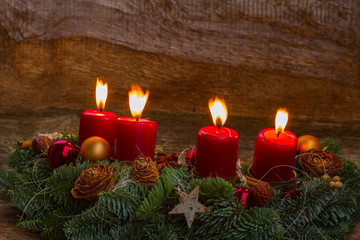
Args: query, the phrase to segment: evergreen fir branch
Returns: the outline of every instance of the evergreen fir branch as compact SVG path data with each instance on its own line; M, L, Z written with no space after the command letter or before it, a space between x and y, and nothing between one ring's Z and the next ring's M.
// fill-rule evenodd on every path
M170 166L169 167L165 167L161 172L161 174L160 178L168 178L172 183L175 186L181 190L185 191L188 190L193 190L191 189L186 189L187 185L186 187L187 184L193 177L189 171L188 171L186 166L184 166L180 168L174 168Z
M110 211L116 214L119 218L120 219L125 222L134 220L136 215L136 211L140 201L140 199L132 194L121 189L117 189L112 191L108 191L99 195L99 203Z
M192 231L186 236L190 239L210 239L214 240L219 239L277 239L281 237L283 233L283 228L281 225L280 218L276 212L272 209L266 208L254 208L248 211L247 211L240 205L234 201L217 201L214 205L209 207L212 210L208 213L200 214L196 219L195 225Z
M32 169L29 169L22 173L20 172L14 175L12 187L8 190L8 195L14 204L26 214L33 218L38 217L45 216L52 206L50 194L50 188L46 186L46 181L36 182L34 181Z
M334 153L337 157L342 158L343 154L343 147L341 141L337 140L339 139L329 138L324 139L326 140L321 141L322 148L326 151Z
M71 221L65 223L64 227L65 236L70 239L79 240L89 240L106 239L106 238L112 229L116 228L119 223L119 220L115 214L110 211L99 204L98 204L93 207L84 211L83 213L78 215L71 219Z
M108 237L102 239L106 240L124 240L122 239L131 240L142 240L147 238L147 235L150 230L151 226L150 222L137 220L135 221L130 221L122 225L117 225L117 226L110 229L110 232Z
M152 188L134 183L131 179L131 167L121 162L113 162L119 169L116 178L116 184L113 190L99 194L99 200L95 206L84 200L74 199L71 194L74 183L82 171L95 164L88 162L66 165L53 170L46 158L39 158L32 149L19 149L15 142L15 150L10 156L7 163L18 171L0 171L0 190L7 192L10 198L23 212L18 226L29 230L40 231L42 236L51 239L126 239L279 239L283 237L290 239L341 239L354 228L356 220L360 220L360 175L358 167L352 162L344 159L344 165L338 175L343 178L344 187L340 190L330 190L327 182L320 179L298 185L304 191L296 200L279 198L278 194L280 190L276 190L273 198L267 206L273 208L255 208L247 210L234 199L234 189L231 184L220 178L193 179L191 173L185 168L164 168L158 180ZM175 185L187 193L198 185L200 186L200 201L210 208L212 212L196 214L192 229L188 230L184 217L180 215L170 215L166 213L179 202L173 189ZM341 155L341 143L332 139L326 139L323 143L327 150ZM65 138L76 143L77 138L66 134ZM242 172L247 172L247 168L243 166ZM108 160L96 164L108 163Z
M17 222L17 226L22 228L26 230L35 231L41 231L41 228L43 223L42 219L26 219L28 220L23 220L18 223Z
M146 233L146 239L153 240L176 240L180 237L179 236L176 231L176 226L173 225L167 218L163 217L159 218L152 222L151 229L149 229Z
M136 213L137 218L142 220L150 218L155 212L161 208L163 203L167 200L173 190L174 186L168 176L162 175L151 189L147 197L143 200Z
M343 183L347 185L350 189L352 191L355 193L356 193L360 192L360 175L358 166L355 163L345 159L343 159L344 164L338 175L343 178Z
M320 223L325 226L327 225L338 224L342 222L345 222L351 219L351 215L356 212L357 205L356 196L347 193L344 187L340 190L334 190L331 200L328 203L324 208L315 221Z
M19 149L19 147L17 143L17 140L15 140L13 145L15 150L14 152L10 154L7 161L7 165L12 168L14 168L21 172L33 166L34 162L33 160L38 158L41 155L37 155L31 147L27 149Z
M58 215L56 215L56 211L53 213L49 213L43 221L43 224L41 230L41 236L47 239L54 240L58 240L65 239L65 235L63 230L63 226L67 219L62 217Z
M49 185L52 191L52 197L56 203L62 206L72 206L79 213L84 209L89 206L89 202L85 200L81 199L75 199L71 194L71 190L74 186L75 182L80 175L83 170L89 168L94 165L87 161L86 162L80 163L75 166L71 163L67 165L63 165L53 171L53 174L49 180Z
M221 199L226 200L235 198L234 197L234 188L232 184L225 180L217 177L218 178L212 179L214 178L205 178L201 179L197 178L190 181L189 185L192 191L197 185L199 185L200 191L200 196L204 198L205 200L210 199Z
M273 198L268 204L268 206L276 210L281 218L282 225L285 226L286 231L285 235L295 233L300 231L307 223L307 222L316 220L331 199L332 198L332 194L326 182L324 182L319 179L314 181L309 182L300 187L304 191L295 201L290 198L281 199L278 195L273 197Z
M14 178L17 173L15 171L11 171L1 170L0 168L0 196L5 195L12 185L14 181Z
M301 231L297 232L296 233L295 237L292 239L307 239L311 240L326 239L337 240L344 239L345 235L349 230L349 226L345 223L341 223L337 225L329 225L325 227L321 226L317 226L317 225L310 222L310 223L305 226Z

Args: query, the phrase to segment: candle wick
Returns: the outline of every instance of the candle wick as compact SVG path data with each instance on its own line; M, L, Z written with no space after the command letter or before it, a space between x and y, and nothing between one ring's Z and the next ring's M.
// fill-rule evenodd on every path
M139 121L139 117L136 117L136 121Z
M277 137L279 137L279 136L281 132L282 131L278 131L277 133Z
M218 125L217 128L218 126L218 130L220 130L220 127L222 126Z
M102 108L99 109L101 113L103 110Z

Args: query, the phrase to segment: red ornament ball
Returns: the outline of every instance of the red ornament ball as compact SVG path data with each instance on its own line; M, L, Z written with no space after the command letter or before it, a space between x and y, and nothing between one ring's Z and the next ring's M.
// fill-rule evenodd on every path
M186 162L188 165L195 166L196 154L196 150L194 149L189 152L188 153L186 157Z
M75 145L69 141L67 140L58 140L51 144L48 151L48 158L51 165L56 168L64 164L69 164L67 163L73 162L73 164L78 156L78 151Z
M248 207L248 202L246 202L250 199L248 199L250 191L250 189L246 187L240 187L235 190L235 196L239 202L240 201L243 200L242 205L245 205L243 206Z

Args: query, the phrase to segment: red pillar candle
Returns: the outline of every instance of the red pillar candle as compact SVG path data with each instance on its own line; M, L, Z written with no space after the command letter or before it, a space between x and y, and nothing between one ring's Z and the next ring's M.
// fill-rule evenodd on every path
M210 98L209 102L209 106L213 121L216 126L207 126L200 129L197 134L196 157L194 174L200 177L212 177L231 178L236 176L236 167L238 148L238 144L239 138L238 134L235 130L221 126L225 123L227 116L227 109L224 100L220 99L216 96L215 100Z
M287 121L287 114L282 123L277 123L276 128L271 128L263 129L258 133L256 143L253 162L251 169L251 174L255 177L264 181L273 182L286 182L294 179L293 168L295 163L295 159L297 146L297 139L296 135L289 131L284 129ZM279 115L277 113L277 120Z
M123 161L127 161L132 162L140 155L145 155L143 156L154 158L156 139L157 127L157 123L153 121L149 121L148 119L139 119L137 122L136 118L128 117L120 117L117 121L117 127L116 134L117 138L116 143L116 150L114 158Z
M197 134L196 156L195 167L195 175L202 177L220 177L225 179L234 177L236 174L236 165L238 149L238 144L239 138L238 134L235 130L225 127L207 126L200 129Z
M99 110L87 110L82 113L80 119L79 136L78 145L81 146L84 141L88 138L94 136L98 136L103 138L107 140L113 153L114 146L116 126L116 122L118 115L114 113L106 111L103 111L105 104L107 96L107 83L103 84L101 80L97 79L96 94L96 98L97 106Z
M141 115L144 108L149 95L149 90L144 93L138 85L133 85L129 93L129 104L131 113L133 117L121 117L117 119L116 142L116 148L114 158L123 161L127 161L132 162L140 155L145 155L143 156L154 158L156 139L157 126L156 122L145 119L140 119Z
M116 122L118 115L114 113L106 111L94 110L87 110L82 113L80 119L79 136L78 145L81 146L84 141L88 138L94 136L98 136L104 138L109 144L113 153L116 131Z

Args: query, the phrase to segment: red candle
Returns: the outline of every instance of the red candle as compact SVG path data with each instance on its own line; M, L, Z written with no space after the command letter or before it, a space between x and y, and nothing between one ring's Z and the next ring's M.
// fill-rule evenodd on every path
M128 161L132 162L140 155L145 155L143 156L154 158L156 138L157 128L157 123L153 121L149 121L148 119L139 119L137 122L136 118L128 117L121 117L117 119L116 142L116 152L114 158L123 161Z
M81 146L84 141L88 138L94 136L98 136L103 138L107 140L113 152L114 146L116 126L116 122L118 115L114 113L106 111L103 111L105 104L107 96L107 83L103 84L101 80L97 79L96 94L96 99L97 105L99 110L87 110L82 113L80 119L79 136L78 145Z
M126 161L133 162L138 156L142 155L149 157L154 158L156 138L157 126L156 122L145 119L140 119L141 115L144 108L149 95L149 90L144 93L138 85L133 85L129 93L129 100L130 110L133 117L121 117L117 119L116 140L116 148L114 158L122 161Z
M104 138L109 144L113 153L115 138L116 122L118 115L114 113L106 111L94 110L87 110L82 113L80 119L79 135L78 146L81 146L84 141L88 138L94 136L98 136Z
M264 181L273 182L286 182L294 179L293 168L295 163L295 159L297 144L297 139L296 135L289 131L284 129L287 121L287 114L283 118L281 124L281 113L278 112L277 117L277 124L276 128L269 128L261 130L258 134L257 137L253 162L251 169L251 172L253 176Z
M212 177L231 178L236 176L236 167L238 148L238 144L239 138L238 134L235 130L221 126L225 123L227 116L227 111L225 101L216 97L215 100L211 99L209 101L209 106L215 126L207 126L200 129L197 135L196 157L194 174L200 177Z

